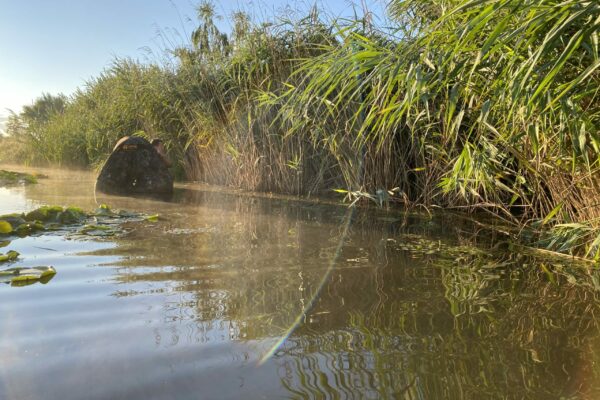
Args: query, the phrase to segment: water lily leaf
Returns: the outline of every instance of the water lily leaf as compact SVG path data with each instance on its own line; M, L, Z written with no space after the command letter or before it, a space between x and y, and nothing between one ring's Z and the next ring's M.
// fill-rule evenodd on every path
M11 250L4 254L0 253L0 262L3 262L12 261L14 260L21 254L15 251Z
M12 232L13 230L12 225L6 221L2 220L0 220L0 234L8 234Z
M138 217L139 215L139 214L131 212L124 210L119 210L118 212L118 216L120 217L127 218L134 217Z
M83 221L87 217L83 210L79 208L75 207L69 207L58 215L58 220L63 224L70 224L77 223Z
M115 235L117 231L113 228L109 226L103 225L85 225L78 233L90 236L110 236Z
M85 225L83 229L80 231L84 232L88 230L102 230L106 231L112 229L108 226L102 225L95 225L89 224L91 225Z
M39 231L45 230L45 228L43 224L39 221L36 221L32 223L27 223L19 225L15 230L16 233L20 236L25 236L34 232Z
M24 218L22 214L14 213L12 214L7 214L0 216L0 221L5 221L12 225L14 227L27 222Z
M114 214L108 205L104 204L101 204L96 210L95 214L101 216L111 216Z
M153 222L157 222L159 219L159 215L157 214L149 216L148 215L145 219L146 221Z
M41 207L37 209L30 212L25 215L25 220L30 221L36 221L34 220L44 221L48 219L49 218L48 213L49 215L47 208L45 207Z
M38 266L29 268L23 267L15 267L0 271L0 282L9 283L13 286L25 286L29 284L37 282L46 283L57 273L53 266Z

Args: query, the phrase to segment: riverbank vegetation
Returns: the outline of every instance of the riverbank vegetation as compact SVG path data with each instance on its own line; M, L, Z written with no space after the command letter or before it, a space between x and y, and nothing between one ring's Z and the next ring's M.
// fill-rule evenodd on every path
M42 175L36 174L30 174L12 171L2 170L0 168L0 187L4 186L20 184L28 184L37 183L38 177L43 177Z
M599 53L600 5L596 1L438 0L392 0L388 7L392 28L379 28L367 14L353 21L329 21L314 10L305 18L253 21L243 13L232 15L230 35L217 30L213 8L208 2L198 5L198 26L187 45L169 49L173 62L149 63L120 59L69 97L44 95L20 113L12 115L7 123L8 138L2 139L2 161L88 166L101 165L119 136L137 134L163 138L173 158L178 160L177 173L181 178L253 190L308 195L339 189L352 196L433 209L437 207L488 211L524 229L518 231L532 243L554 250L596 259L600 258L599 162L600 158L600 60Z

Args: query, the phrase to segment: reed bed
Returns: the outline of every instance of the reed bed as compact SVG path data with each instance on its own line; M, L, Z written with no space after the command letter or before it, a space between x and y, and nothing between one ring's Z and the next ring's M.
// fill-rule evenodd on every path
M213 8L208 2L198 5L198 26L187 45L169 49L170 62L148 64L122 58L69 97L45 95L8 120L8 138L2 139L0 160L90 166L101 164L119 136L135 134L162 138L177 163L176 172L180 178L248 189L304 195L319 194L336 189L355 199L370 199L380 203L399 202L411 207L444 208L489 212L520 227L520 236L542 247L594 259L600 258L600 212L598 190L600 100L600 60L599 55L600 3L593 1L569 0L392 0L389 5L392 27L380 28L366 15L351 21L330 21L315 9L303 18L255 22L242 13L233 15L231 35L217 30Z

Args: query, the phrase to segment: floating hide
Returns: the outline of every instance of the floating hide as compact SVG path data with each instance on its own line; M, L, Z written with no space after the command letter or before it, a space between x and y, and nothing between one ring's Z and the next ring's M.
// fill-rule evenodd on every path
M109 194L158 194L171 193L173 189L173 179L161 156L147 140L139 137L131 137L119 142L105 163L97 179L96 189Z

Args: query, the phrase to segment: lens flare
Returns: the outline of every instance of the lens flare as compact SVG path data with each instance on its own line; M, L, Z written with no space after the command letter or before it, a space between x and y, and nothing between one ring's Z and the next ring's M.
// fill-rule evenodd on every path
M327 269L325 273L322 277L314 293L304 309L295 319L291 325L263 357L259 360L258 365L262 365L272 357L291 335L301 324L304 319L315 303L321 291L328 279L341 253L342 248L346 240L354 212L354 208L349 208L346 214L341 237L336 248L334 255L330 261Z

